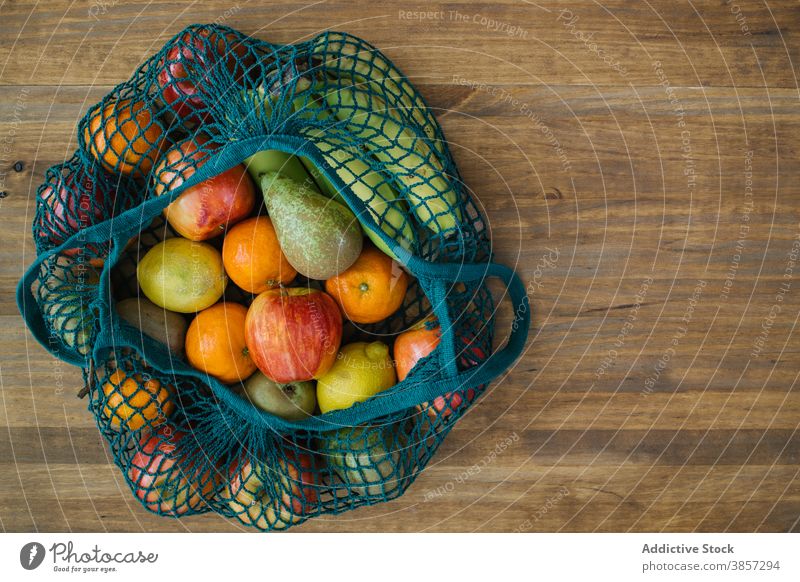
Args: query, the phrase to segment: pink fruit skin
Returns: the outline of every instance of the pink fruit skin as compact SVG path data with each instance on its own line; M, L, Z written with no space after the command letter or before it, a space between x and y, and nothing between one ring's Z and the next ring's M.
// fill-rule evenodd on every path
M259 369L268 377L278 383L285 383L310 380L319 377L328 371L335 361L340 346L342 331L342 319L338 306L329 295L316 289L298 288L268 290L258 296L249 308L245 324L246 343L251 356Z
M113 209L115 194L104 192L83 169L78 169L75 173L59 176L55 182L48 185L41 193L43 207L38 229L38 236L52 245L57 246L82 229L90 227L107 219L106 213ZM67 249L63 253L69 256L76 256L87 248L91 257L101 257L108 250L102 245L89 245L82 248Z
M222 234L225 229L248 217L255 206L255 190L251 179L242 165L238 165L223 173L204 181L185 191L165 209L165 216L172 227L182 236L194 241L203 241Z
M181 467L176 465L178 459L175 455L176 445L186 434L176 430L168 435L168 428L160 428L157 434L148 434L141 440L140 449L133 458L129 476L136 487L135 493L137 497L145 502L148 510L180 515L200 506L204 501L203 496L209 494L213 486L212 480L208 478L202 492L196 487L190 484L189 479L198 480L200 475L187 475Z
M157 78L164 101L171 106L181 119L194 124L199 124L210 121L208 112L204 111L209 95L189 77L200 75L210 70L219 62L224 60L225 66L238 81L242 80L245 71L254 63L244 46L236 43L235 36L223 35L205 29L195 32L188 32L167 51L166 62L162 62Z
M484 386L480 386L475 389L470 387L465 391L458 391L446 394L435 398L432 405L433 410L444 418L448 417L452 411L458 409L464 402L463 398L464 394L468 403L473 401L477 390L483 390ZM464 370L473 367L479 361L484 360L484 353L481 348L470 343L471 347L459 358ZM476 357L470 357L469 352Z

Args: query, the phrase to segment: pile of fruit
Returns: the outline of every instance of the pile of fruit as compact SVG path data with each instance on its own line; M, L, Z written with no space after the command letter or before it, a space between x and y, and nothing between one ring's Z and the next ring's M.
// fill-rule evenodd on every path
M261 410L291 421L302 421L311 415L349 408L388 389L404 379L418 361L431 353L440 342L440 329L431 315L393 338L393 350L381 336L369 341L346 341L359 325L384 321L402 307L411 278L399 262L365 239L357 219L347 207L320 194L309 177L303 183L272 171L263 171L262 161L284 156L280 151L265 151L226 171L183 191L164 211L166 237L143 253L135 269L140 294L115 303L121 319L169 348L176 358L184 358L193 368L223 384ZM102 411L116 429L162 428L175 410L173 388L118 368L101 387L106 403ZM263 488L263 473L282 469L237 462L222 493L240 517L252 511L255 524L267 528L275 520L250 498ZM347 455L324 457L307 451L296 462L317 469L325 462L359 488L378 487L387 476L380 472L380 458L392 453L377 444L378 467L374 475L347 466ZM155 485L147 476L147 467L162 460L155 453L162 438L146 433L130 470L130 479L144 490ZM446 417L464 401L459 392L419 405L420 412ZM319 473L306 471L295 479L307 486L293 492L294 498L312 504L317 496L313 476ZM153 175L162 183L173 153L168 150ZM255 183L260 183L265 204L258 206ZM293 523L288 509L279 523ZM159 509L172 510L160 495ZM285 478L291 481L292 473L287 464ZM195 503L204 503L204 495L198 495ZM390 460L384 473L392 471ZM363 467L376 462L371 457Z
M310 42L303 58L294 53L282 59L253 48L242 35L223 27L192 27L174 39L133 78L148 91L116 91L91 110L79 126L79 161L49 170L39 196L34 236L42 258L33 292L59 357L77 363L84 358L93 412L135 494L150 511L175 516L213 509L261 529L283 529L321 512L336 512L399 495L430 457L453 422L475 398L482 386L462 385L405 409L372 415L373 422L323 423L388 396L396 385L428 365L426 376L440 378L441 366L448 366L450 378L485 361L490 347L491 300L481 283L456 283L432 299L406 262L417 255L429 260L488 260L488 240L479 214L456 188L444 165L451 162L434 121L408 83L379 52L370 50L366 61L347 36L330 34ZM227 148L242 129L266 136L274 119L292 120L295 134L314 154L266 149L235 157ZM447 315L447 325L476 331L458 334L437 360L442 333L435 313ZM231 405L244 423L219 412ZM208 86L225 85L225 95L212 94ZM461 310L451 322L449 310L455 304Z
M411 277L399 263L364 239L358 221L348 208L321 195L309 186L273 172L259 172L257 165L237 166L182 192L165 210L165 218L177 235L153 245L140 259L135 272L142 295L116 303L120 317L184 357L196 369L245 394L256 407L290 420L300 420L315 413L347 408L393 386L398 380L403 380L415 363L438 345L439 330L431 317L395 338L393 360L389 345L377 338L371 342L343 342L343 323L372 324L387 319L402 306ZM256 209L256 190L249 174L261 183L266 204ZM239 302L223 298L229 285L237 286L235 296L243 298ZM105 385L106 397L125 386L119 382ZM152 389L153 404L161 399L161 387ZM125 409L125 414L138 421L140 413Z

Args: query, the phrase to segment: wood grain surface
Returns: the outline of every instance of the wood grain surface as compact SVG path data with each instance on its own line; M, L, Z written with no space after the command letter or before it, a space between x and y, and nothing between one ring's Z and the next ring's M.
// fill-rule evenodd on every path
M74 126L85 110L186 24L217 21L275 43L297 42L326 29L347 30L382 48L420 89L440 121L465 180L489 219L497 259L516 268L527 285L534 312L529 344L523 357L456 426L431 465L401 499L339 516L313 519L295 531L800 531L800 352L796 327L800 313L800 8L795 0L730 1L620 0L441 2L119 2L13 1L0 2L0 335L0 527L6 531L240 531L243 527L213 514L174 520L149 515L134 499L111 460L84 402L76 399L80 373L48 356L25 329L14 302L14 287L35 252L29 235L36 189L47 167L68 157L75 148ZM506 334L511 314L502 306L497 333ZM493 456L498 442L511 438L511 446Z

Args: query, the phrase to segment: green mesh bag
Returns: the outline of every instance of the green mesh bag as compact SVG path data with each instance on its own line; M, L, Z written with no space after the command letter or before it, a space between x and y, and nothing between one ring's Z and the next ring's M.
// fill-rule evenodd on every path
M513 271L492 261L488 226L463 186L440 129L418 92L391 62L368 43L346 34L329 32L297 45L281 46L255 40L227 27L194 25L184 30L86 113L77 128L79 147L70 160L49 169L38 192L33 234L38 256L16 289L18 305L34 337L57 358L83 368L91 411L133 493L149 511L172 517L213 511L261 530L284 529L319 514L337 513L399 497L427 464L449 431L494 378L506 370L522 352L531 319L525 288ZM186 190L266 149L284 153L280 170L302 167L319 190L347 204L375 244L402 263L414 277L402 308L382 323L359 327L350 341L380 338L386 341L431 313L438 319L442 338L437 348L417 364L403 382L353 407L292 422L259 410L236 390L191 367L181 353L180 342L172 348L123 321L115 310L118 301L139 295L135 265L149 248L175 234L161 216L167 205ZM515 316L507 344L493 353L494 304L486 283L492 276L503 282ZM253 297L229 284L224 299L248 305ZM191 154L177 161L161 155L176 144L188 144ZM299 279L295 286L320 284Z

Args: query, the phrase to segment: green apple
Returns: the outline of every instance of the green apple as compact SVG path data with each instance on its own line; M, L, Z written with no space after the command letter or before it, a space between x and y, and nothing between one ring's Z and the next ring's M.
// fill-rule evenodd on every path
M314 413L316 405L316 389L313 381L292 382L285 384L280 384L272 380L258 370L244 384L245 396L258 408L289 420L301 420Z
M278 150L265 150L256 153L245 159L244 163L249 173L257 184L261 184L261 176L266 173L271 172L276 172L281 175L292 179L302 184L305 184L316 191L318 190L315 183L306 171L305 167L298 157Z

